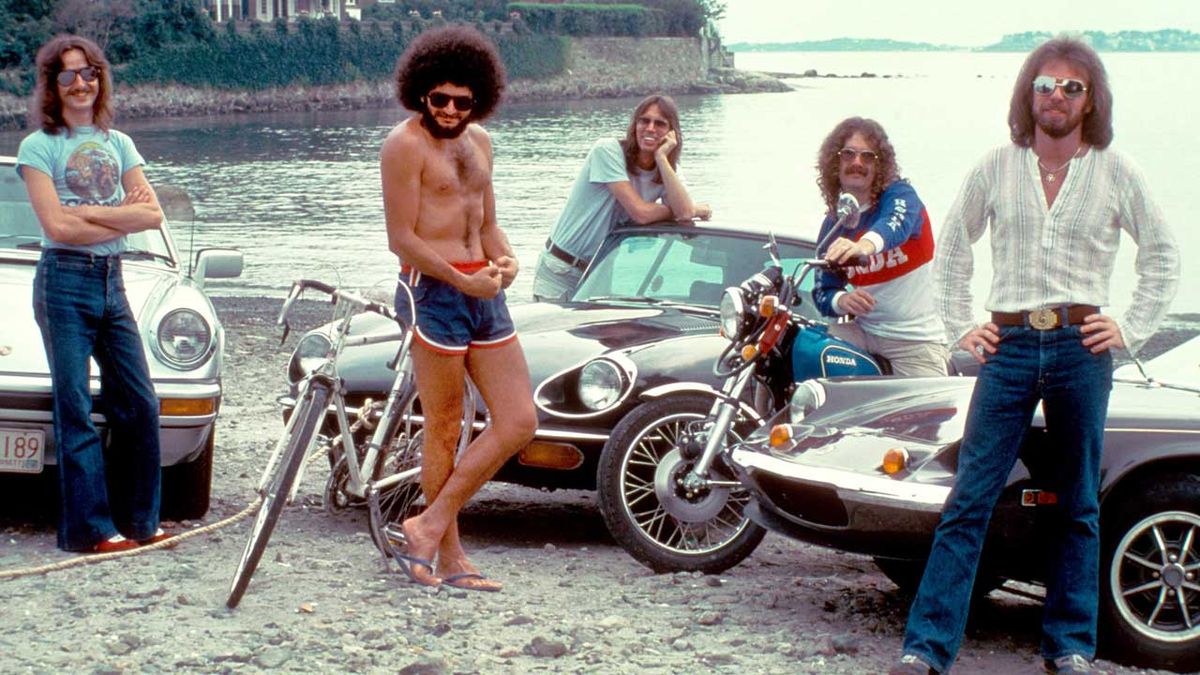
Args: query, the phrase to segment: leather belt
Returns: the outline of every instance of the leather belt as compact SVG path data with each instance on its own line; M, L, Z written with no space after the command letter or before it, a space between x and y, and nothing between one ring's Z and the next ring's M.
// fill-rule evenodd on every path
M992 312L992 322L999 326L1019 326L1031 328L1037 330L1049 330L1069 325L1077 325L1083 323L1086 316L1100 312L1099 306L1073 304L1035 310L1010 313L1002 312Z
M546 247L549 253L556 258L582 271L585 271L589 263L588 261L580 258L576 258L558 246L548 239L546 243Z

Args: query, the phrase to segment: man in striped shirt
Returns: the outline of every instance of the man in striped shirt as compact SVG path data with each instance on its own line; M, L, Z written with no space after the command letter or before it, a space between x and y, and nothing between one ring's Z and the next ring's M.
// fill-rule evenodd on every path
M1050 515L1057 534L1050 539L1042 647L1045 670L1060 673L1093 672L1098 604L1099 546L1099 469L1112 373L1112 349L1138 350L1161 322L1178 286L1180 255L1160 211L1150 198L1144 178L1128 158L1110 149L1112 96L1100 57L1081 40L1060 37L1043 44L1028 57L1015 85L1009 115L1012 143L990 152L968 176L946 219L934 265L935 287L949 336L981 363L959 454L956 483L943 511L924 576L908 620L903 656L892 673L942 672L951 666L961 641L977 567L991 513L1013 467L1039 401L1043 407L1050 448L1058 449L1058 504ZM1108 304L1108 286L1122 229L1136 242L1138 283L1131 306L1119 322L1100 308ZM972 268L971 246L990 228L994 273L986 305L992 320L972 326L969 287Z

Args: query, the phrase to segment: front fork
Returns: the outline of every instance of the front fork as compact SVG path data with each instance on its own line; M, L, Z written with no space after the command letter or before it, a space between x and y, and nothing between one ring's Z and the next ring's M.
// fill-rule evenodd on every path
M720 487L736 487L741 484L736 481L716 481L708 477L709 471L718 454L724 450L727 434L737 416L740 406L740 398L753 374L754 367L746 367L734 377L726 380L717 396L708 417L715 420L708 432L708 436L703 451L693 467L682 479L681 486L687 493L695 493L705 488Z

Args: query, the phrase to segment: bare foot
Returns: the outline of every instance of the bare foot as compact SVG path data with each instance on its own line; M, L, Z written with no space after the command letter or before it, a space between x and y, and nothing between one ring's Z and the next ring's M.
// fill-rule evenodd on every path
M444 585L466 590L472 590L490 592L500 592L504 584L486 577L464 557L448 562L444 557L439 560L437 573Z
M401 531L405 539L402 556L407 564L405 572L411 581L428 586L436 586L442 583L442 579L433 572L432 562L434 555L437 551L437 544L440 537L430 536L421 529L416 517L404 521L401 525Z

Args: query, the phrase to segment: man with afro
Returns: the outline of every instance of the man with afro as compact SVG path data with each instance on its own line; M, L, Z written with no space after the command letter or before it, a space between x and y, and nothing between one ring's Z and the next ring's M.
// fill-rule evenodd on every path
M493 153L489 134L477 123L490 115L503 95L505 72L494 45L477 31L462 25L422 32L400 58L396 74L398 100L414 114L391 130L381 150L381 174L389 248L402 261L395 306L400 317L415 317L416 332L412 353L418 394L425 417L421 484L428 507L420 514L397 524L403 539L396 558L412 581L425 585L444 584L471 590L499 591L502 585L483 576L467 557L458 535L457 516L464 504L513 455L532 439L537 425L528 368L506 305L504 292L519 271L512 248L496 221L492 176ZM455 463L465 379L469 373L490 411L491 422Z

